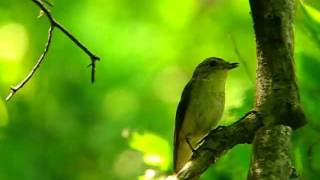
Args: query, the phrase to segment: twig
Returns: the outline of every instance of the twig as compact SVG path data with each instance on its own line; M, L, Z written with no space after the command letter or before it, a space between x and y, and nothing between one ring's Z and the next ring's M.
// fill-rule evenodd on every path
M99 57L94 54L84 45L70 33L67 29L62 26L59 22L55 21L55 19L52 19L54 23L55 27L56 27L60 30L68 37L80 48L90 57L91 61L91 64L90 62L89 67L91 66L92 71L91 72L91 81L93 82L95 81L95 77L96 61L100 60L100 57Z
M48 4L49 6L53 6L49 1L45 0L32 0L43 12L47 17L50 22L50 26L49 30L48 39L46 43L45 48L39 59L31 71L22 82L18 84L18 85L11 88L11 92L9 94L6 98L6 101L9 101L15 93L21 89L26 83L28 83L35 73L44 59L49 49L51 42L53 32L54 28L58 28L61 31L69 38L81 49L90 57L91 61L89 67L91 67L91 80L92 84L95 80L95 76L96 62L97 61L101 58L94 54L83 44L55 19L48 8L46 7L44 3Z
M52 4L54 3L49 2L51 1L46 0L42 0L42 1L51 7L55 6Z
M9 101L15 93L23 87L33 76L37 70L38 69L45 58L45 57L48 52L49 48L51 44L52 37L54 28L52 25L50 25L48 33L48 38L44 49L43 52L40 56L37 62L30 72L21 83L16 86L10 88L11 91L7 97L6 96L6 101Z

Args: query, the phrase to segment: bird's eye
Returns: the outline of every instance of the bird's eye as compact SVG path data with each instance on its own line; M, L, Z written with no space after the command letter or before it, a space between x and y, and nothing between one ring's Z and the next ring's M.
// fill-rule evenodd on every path
M216 61L212 61L208 64L211 66L214 66L218 63Z

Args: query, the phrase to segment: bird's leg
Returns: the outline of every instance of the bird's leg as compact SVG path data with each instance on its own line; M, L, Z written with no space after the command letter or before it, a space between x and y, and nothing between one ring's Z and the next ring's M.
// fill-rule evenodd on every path
M225 126L220 125L214 129L212 130L216 131L220 131L224 129L225 128L227 127Z
M224 129L225 128L227 127L225 126L218 126L218 127L209 131L209 133L208 133L201 139L197 142L197 146L200 146L205 140L206 142L206 140L208 137L211 131L220 131Z
M206 141L207 138L209 138L209 135L211 131L220 131L227 127L228 126L221 126L221 125L211 130L210 131L209 133L205 135L202 139L197 142L197 146L199 146L205 141ZM255 110L251 110L248 112L237 121L240 121L244 119L251 114L259 115L257 114L259 113ZM207 148L206 149L210 151L214 151L213 149Z

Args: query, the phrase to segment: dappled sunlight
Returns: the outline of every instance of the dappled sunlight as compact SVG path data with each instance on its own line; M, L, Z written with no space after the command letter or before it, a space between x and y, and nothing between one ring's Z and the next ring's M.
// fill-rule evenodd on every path
M156 0L152 1L110 0L79 1L49 0L55 7L47 6L58 20L84 44L101 58L96 67L97 78L93 85L89 81L90 68L85 68L90 59L61 32L56 32L53 37L52 44L43 64L30 82L23 87L8 104L4 100L10 87L19 84L30 71L42 52L46 41L49 23L47 17L37 18L40 10L32 1L2 1L0 7L0 94L0 179L61 179L98 180L102 179L137 180L176 180L172 173L173 149L175 118L176 110L184 88L190 79L195 68L203 59L211 56L220 57L231 62L240 62L239 67L230 71L226 84L225 110L219 125L228 125L239 119L246 112L250 110L255 100L256 42L248 0L227 1L223 0ZM297 8L295 28L295 60L301 101L310 123L300 131L295 131L293 139L296 167L302 175L302 179L314 179L306 165L310 159L307 153L310 144L318 143L319 133L311 127L313 123L319 129L320 83L319 69L320 45L320 13L318 0L304 0L305 4ZM221 157L200 179L215 179L239 180L246 178L250 161L251 146L238 145ZM315 147L312 163L317 163L320 157L317 153L320 147ZM320 169L319 164L312 164L315 168ZM246 73L244 62L248 68Z
M194 16L197 11L199 6L198 7L197 1L191 0L178 0L174 1L168 0L160 0L159 2L158 0L156 7L158 7L159 13L163 21L172 28L180 29L181 28L185 26Z
M249 77L245 76L245 78L243 78L239 79L237 75L241 73L245 74L243 66L242 67L240 63L240 66L230 72L229 73L226 85L225 109L223 115L219 124L226 125L227 125L238 120L241 116L242 115L232 113L230 110L232 110L240 108L244 106L244 99L246 98L245 94L249 89L253 88L253 84L250 81ZM249 111L251 107L247 107L249 108L245 110L245 112Z
M0 45L0 62L3 61L21 61L26 52L28 47L29 41L27 32L24 26L20 24L12 22L7 24L0 26L0 40L1 38Z
M126 89L118 88L120 89L115 89L107 93L105 97L103 102L102 111L108 118L108 120L115 121L128 121L133 119L140 108L140 103L138 98L135 93L130 90Z
M144 162L147 164L152 165L156 165L154 166L161 164L162 162L162 160L160 156L156 154L146 154L144 157Z
M157 135L152 133L143 133L133 132L132 136L129 142L130 147L141 152L143 155L143 159L145 164L156 167L160 168L161 170L165 170L169 169L171 153L170 152L170 147L168 141Z
M27 72L26 68L20 63L14 63L14 67L10 62L0 62L0 63L2 67L0 67L0 81L4 83L7 86L8 92L10 87L11 86L16 84L23 79ZM31 82L30 84L32 84Z
M312 8L314 7L308 5L304 3L302 3L303 1L301 0L301 4L305 9L310 16L312 18L319 23L320 23L320 11L315 8Z
M0 81L4 83L9 89L9 85L13 85L13 83L17 83L17 81L21 80L23 75L24 71L22 71L23 65L21 62L28 48L29 41L27 31L23 25L16 23L13 22L0 26L0 74Z
M142 176L138 177L138 180L154 180L154 179L156 175L156 171L152 169L148 169L144 172L146 173Z
M131 150L125 150L118 155L113 166L113 172L121 179L126 179L129 177L134 177L138 176L140 170L141 171L142 171L143 165L142 157L141 153ZM108 168L110 167L105 167Z

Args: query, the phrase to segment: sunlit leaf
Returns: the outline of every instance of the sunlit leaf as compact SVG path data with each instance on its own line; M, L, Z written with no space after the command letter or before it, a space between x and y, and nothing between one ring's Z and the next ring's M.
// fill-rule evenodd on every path
M0 45L0 62L1 60L14 61L18 61L22 59L27 50L29 41L27 32L24 26L18 23L12 22L9 23L4 25L0 25L0 40L1 38Z
M163 170L165 170L169 168L170 148L168 142L164 139L157 135L150 133L145 133L141 134L137 132L134 132L131 139L129 143L132 148L137 150L143 153L144 155L144 162L149 165L154 166L156 166Z

